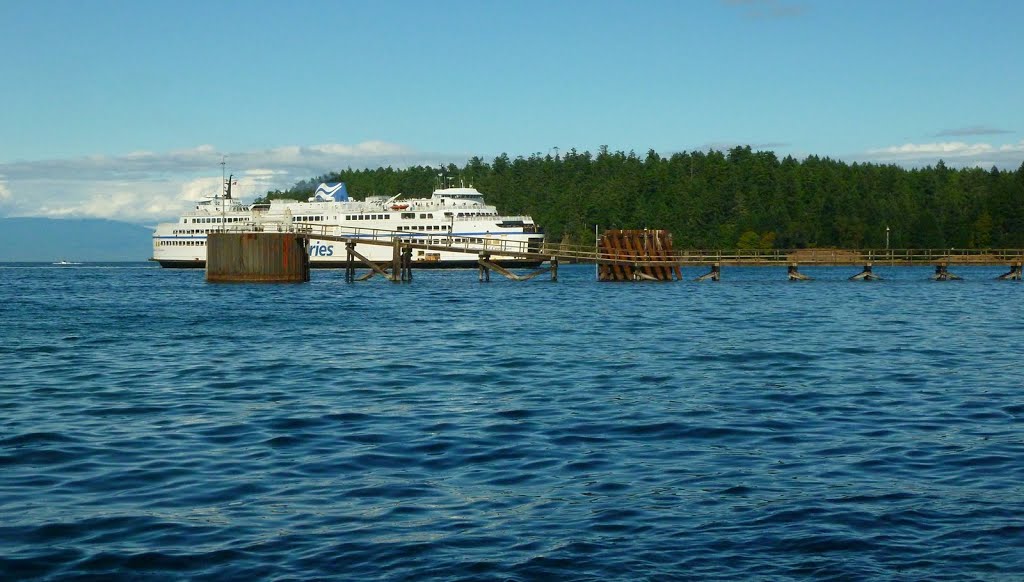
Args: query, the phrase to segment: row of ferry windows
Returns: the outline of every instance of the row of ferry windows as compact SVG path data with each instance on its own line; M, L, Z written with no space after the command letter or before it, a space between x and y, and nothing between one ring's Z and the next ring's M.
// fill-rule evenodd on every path
M215 232L220 232L220 229L174 229L172 233L177 235L182 234L187 234L185 235L194 234L199 234Z
M211 217L207 218L197 218L187 219L186 223L202 224L211 223L230 223L243 222L247 221L247 217Z
M423 240L428 244L442 244L450 240L453 243L476 243L480 244L484 243L484 239L480 238L461 238L458 237L450 239L440 239L436 238ZM205 240L159 240L159 246L205 246Z
M198 224L221 223L231 223L246 222L248 217L204 217L196 218L186 219L186 223ZM391 214L357 214L355 215L345 215L345 221L370 220L391 220ZM308 222L325 221L329 217L322 215L304 216L294 217L293 220L299 222ZM459 212L456 216L460 218L466 217L483 216L497 216L497 213L467 212L468 213ZM417 213L401 213L401 219L413 219L417 218ZM419 213L419 219L434 219L434 213Z
M430 231L432 230L437 231L444 230L448 230L448 225L428 225L426 226L398 226L397 229L399 231Z
M424 239L415 239L415 242L422 244L435 244L437 245L446 244L450 242L454 244L465 243L472 243L483 244L485 241L481 238L432 238L426 238Z

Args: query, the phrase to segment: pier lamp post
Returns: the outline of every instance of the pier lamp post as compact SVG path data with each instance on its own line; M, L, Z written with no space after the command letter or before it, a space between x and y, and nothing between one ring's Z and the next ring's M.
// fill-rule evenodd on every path
M888 250L890 245L889 246L890 228L888 225L886 228L886 250Z

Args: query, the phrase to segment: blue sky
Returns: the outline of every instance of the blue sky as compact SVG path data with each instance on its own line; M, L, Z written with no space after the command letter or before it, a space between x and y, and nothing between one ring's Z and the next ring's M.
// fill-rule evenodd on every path
M598 149L673 152L746 145L801 157L814 154L842 159L918 166L937 162L1016 169L1024 159L1024 34L1024 3L1014 1L874 0L512 1L360 2L299 0L292 2L245 1L5 0L0 11L0 216L95 216L149 223L175 216L192 200L218 186L222 154L249 197L342 167L462 162L468 158Z

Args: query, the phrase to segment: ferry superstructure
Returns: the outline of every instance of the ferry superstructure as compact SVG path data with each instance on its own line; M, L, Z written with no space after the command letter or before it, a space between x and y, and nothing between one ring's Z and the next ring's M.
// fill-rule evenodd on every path
M371 196L363 200L350 200L344 183L322 183L308 202L274 199L268 204L245 205L232 198L229 181L224 196L208 196L175 222L158 224L153 235L153 260L168 268L205 268L207 234L214 232L305 232L310 238L308 249L311 267L344 267L347 255L344 242L316 239L317 234L349 237L358 239L393 242L394 238L462 250L414 250L413 255L414 268L476 267L478 252L497 248L540 252L544 236L531 217L501 215L494 206L486 204L481 193L471 186L436 188L429 198L400 199L401 195L391 197ZM393 249L389 245L357 244L357 251L373 262L387 263L392 260ZM535 266L536 259L504 257L499 262L505 265Z

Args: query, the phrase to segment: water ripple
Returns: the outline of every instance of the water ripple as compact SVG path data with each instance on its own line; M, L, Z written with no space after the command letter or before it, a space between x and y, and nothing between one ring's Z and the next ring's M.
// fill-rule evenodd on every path
M200 273L140 268L91 270L7 269L0 358L6 374L0 397L0 573L12 579L553 579L1014 579L1024 568L1024 431L1014 356L1024 348L1024 332L1014 325L1020 285L993 282L984 268L957 286L932 284L926 269L901 269L876 286L849 284L843 269L817 269L814 282L793 286L774 270L731 270L719 285L597 285L590 267L568 265L557 284L478 283L473 272L422 273L412 285L345 284L338 273L322 272L303 286L206 285Z

